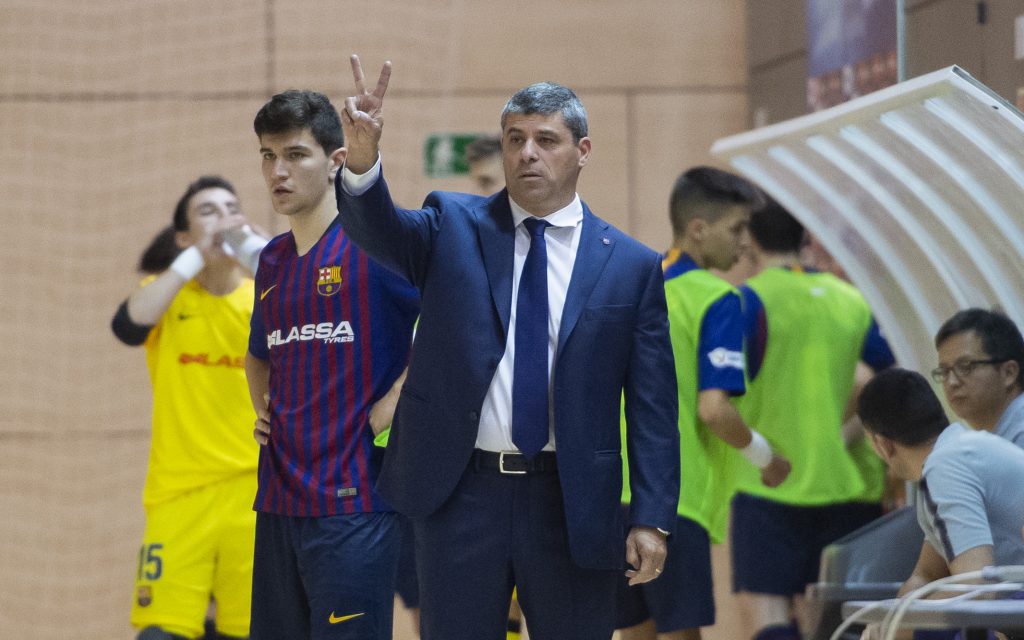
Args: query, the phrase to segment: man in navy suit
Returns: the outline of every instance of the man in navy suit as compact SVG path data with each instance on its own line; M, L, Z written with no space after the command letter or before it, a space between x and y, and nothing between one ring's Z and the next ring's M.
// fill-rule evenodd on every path
M659 574L666 555L665 538L674 524L679 482L676 387L659 255L594 216L576 193L577 179L590 154L586 114L574 92L558 84L540 83L517 92L502 113L502 150L507 189L489 197L432 192L420 210L398 210L388 193L378 152L383 122L382 102L391 74L386 62L374 91L365 90L358 56L351 57L357 95L347 99L342 119L348 145L347 162L336 183L340 220L347 234L375 259L409 279L422 291L422 310L408 375L399 403L379 482L380 493L399 511L414 519L421 586L422 630L424 640L496 640L503 638L510 596L514 585L533 639L611 638L614 621L616 577L627 561L632 583L647 582ZM623 400L628 427L625 440L633 498L627 535L617 507L622 485L622 447L618 425Z

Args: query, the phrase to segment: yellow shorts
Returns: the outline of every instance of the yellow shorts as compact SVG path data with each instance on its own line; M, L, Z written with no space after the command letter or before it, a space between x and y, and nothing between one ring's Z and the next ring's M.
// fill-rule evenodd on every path
M137 628L156 626L170 633L192 638L202 636L205 618L211 595L216 603L216 627L221 634L245 638L249 632L254 544L255 514L252 507L256 491L256 473L246 474L186 493L170 501L147 508L145 533L139 554L131 622Z

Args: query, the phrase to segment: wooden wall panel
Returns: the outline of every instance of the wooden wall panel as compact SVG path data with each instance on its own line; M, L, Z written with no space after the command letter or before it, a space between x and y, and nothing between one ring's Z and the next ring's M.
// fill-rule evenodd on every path
M0 637L46 639L75 638L130 638L128 620L137 555L144 524L141 500L149 436L143 432L134 434L54 434L40 438L0 437L0 525L0 573L5 577L0 600Z
M589 95L584 91L580 97L588 111L592 152L590 160L583 170L578 187L579 195L591 208L595 214L627 233L632 225L634 210L631 204L635 196L628 179L631 172L632 157L629 143L635 115L630 112L627 98L619 95Z
M747 0L747 19L749 27L747 31L748 53L748 63L752 68L770 64L782 58L806 53L806 5L804 0L796 2L792 0Z
M987 21L982 42L983 48L985 79L986 84L1012 103L1018 103L1018 92L1024 92L1024 60L1015 58L1015 39L1016 19L1024 14L1024 0L993 0L988 2Z
M940 0L929 3L922 3L914 9L908 9L907 16L906 69L907 79L954 64L959 65L982 80L984 74L982 52L983 29L976 21L977 13L976 3L957 0Z
M786 59L779 63L758 69L756 73L752 71L749 85L750 115L749 124L751 128L756 126L770 124L807 114L806 87L807 62L805 54L800 56Z
M744 93L722 93L639 96L634 99L632 134L635 138L632 148L636 198L631 219L631 233L657 250L664 251L671 243L671 230L668 220L668 201L672 186L680 173L693 166L701 164L714 164L709 152L711 144L718 138L745 130L747 108Z
M789 0L747 0L748 25L747 36L749 75L749 115L747 121L748 128L770 124L806 114L806 77L807 71L806 6L804 1L796 2Z
M54 0L46 2L5 2L0 10L0 47L4 54L4 71L0 75L0 92L31 96L76 93L135 94L187 94L249 91L266 86L265 55L266 20L261 6L245 0L220 0L214 4L200 0L174 0L81 2L76 0Z
M356 1L306 0L278 4L274 19L279 34L275 48L278 57L277 80L278 88L327 82L349 87L348 54L358 53L375 76L385 58L394 61L396 90L422 92L511 90L542 80L552 80L582 88L671 87L682 85L741 85L745 80L744 49L735 45L743 39L743 4L738 0L685 0L669 3L653 0L624 3L614 0L553 2L526 0L512 4L490 0L469 3L453 0L416 4L392 1L375 2L371 5Z

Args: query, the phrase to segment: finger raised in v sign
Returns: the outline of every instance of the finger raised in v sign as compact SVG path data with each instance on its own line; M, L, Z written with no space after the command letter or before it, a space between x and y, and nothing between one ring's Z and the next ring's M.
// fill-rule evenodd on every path
M391 61L386 61L382 68L375 88L372 93L368 93L365 88L365 79L358 55L354 54L350 58L356 90L358 96L373 96L378 104L382 101L388 87L391 74L392 66Z

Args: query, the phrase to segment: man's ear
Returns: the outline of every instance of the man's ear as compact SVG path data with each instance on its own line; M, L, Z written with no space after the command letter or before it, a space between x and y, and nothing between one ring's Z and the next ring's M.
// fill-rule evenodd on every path
M577 144L577 148L579 155L578 166L581 168L587 164L592 150L592 143L590 137L582 137Z
M700 242L703 238L709 223L704 218L693 218L686 224L686 232L688 237L695 241Z
M181 249L185 249L189 247L193 244L189 236L188 232L184 231L175 231L174 237L176 245Z
M330 163L329 176L331 182L333 182L337 173L344 164L347 154L347 147L340 147L330 154L329 159Z
M1009 389L1015 386L1019 387L1020 365L1016 360L1009 360L1000 364L1000 369L999 369L1005 388Z
M896 451L896 447L894 441L886 437L870 431L867 431L870 437L874 448L877 454L890 466L892 466L891 461L895 455Z

